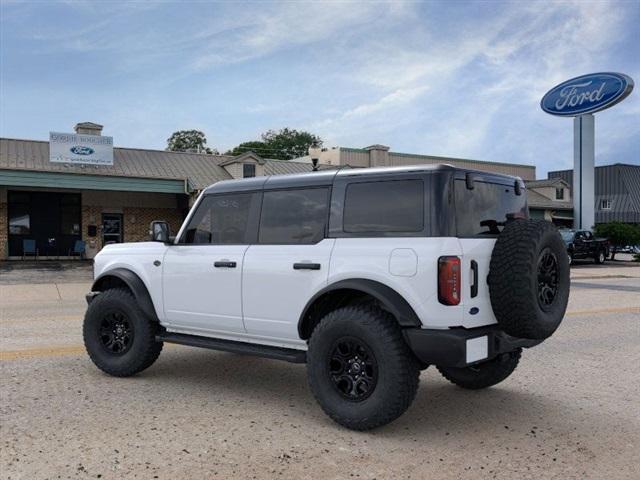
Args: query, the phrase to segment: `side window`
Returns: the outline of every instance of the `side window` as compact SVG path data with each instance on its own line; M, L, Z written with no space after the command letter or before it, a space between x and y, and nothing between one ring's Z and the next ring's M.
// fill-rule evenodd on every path
M424 228L424 184L422 180L394 180L348 184L346 189L343 220L343 230L348 233L377 233L382 232L409 233L422 232Z
M244 244L252 242L248 237L249 224L252 208L259 197L253 193L242 193L240 194L212 195L204 198L193 215L180 241L181 244Z
M329 188L310 188L308 189L296 189L264 192L259 232L259 243L266 244L313 244L319 242L324 237L328 214Z

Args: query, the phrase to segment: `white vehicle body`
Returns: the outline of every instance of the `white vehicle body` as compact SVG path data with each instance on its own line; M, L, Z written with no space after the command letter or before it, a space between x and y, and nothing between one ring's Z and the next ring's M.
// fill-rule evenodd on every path
M209 192L204 192L194 206L172 245L156 242L107 245L94 259L94 274L97 279L116 269L127 269L139 277L147 289L160 324L170 332L303 350L307 350L307 341L299 334L299 323L308 303L323 290L339 282L355 279L376 282L396 291L409 305L425 329L472 328L496 324L491 305L487 280L495 236L466 238L453 235L371 236L351 237L331 234L331 226L321 240L311 244L184 244L185 229ZM456 305L443 305L438 296L438 260L446 256L458 257L460 261L460 302ZM400 169L405 174L420 173L426 169ZM316 265L313 269L297 269L294 264ZM432 215L447 214L431 204ZM351 173L345 179L364 177L363 172ZM332 203L341 190L334 186ZM378 169L393 174L395 169ZM475 296L469 293L476 287Z

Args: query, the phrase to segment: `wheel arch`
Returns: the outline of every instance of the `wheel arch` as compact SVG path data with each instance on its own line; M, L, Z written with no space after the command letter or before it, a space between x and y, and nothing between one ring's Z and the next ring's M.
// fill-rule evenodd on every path
M102 292L112 288L126 287L134 296L138 304L147 317L158 322L158 317L149 292L143 280L134 272L125 268L116 268L103 273L95 279L91 288L91 292Z
M308 301L299 318L298 325L298 332L301 339L308 339L319 320L327 311L329 305L337 308L348 304L373 300L379 303L383 308L391 313L401 327L421 327L422 323L412 307L399 293L390 287L374 280L364 279L350 279L336 282L324 288L318 292Z

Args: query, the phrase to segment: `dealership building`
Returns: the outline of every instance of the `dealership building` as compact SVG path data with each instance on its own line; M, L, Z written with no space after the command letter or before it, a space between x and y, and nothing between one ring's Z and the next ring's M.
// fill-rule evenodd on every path
M84 249L84 256L91 259L106 243L140 241L147 239L149 223L155 219L168 221L173 233L177 232L190 206L202 189L218 181L237 178L307 172L312 170L312 160L305 157L289 161L266 159L251 152L238 156L215 155L132 148L113 148L113 139L102 135L102 125L86 122L75 125L75 134L51 133L49 141L0 138L0 260L37 256L41 259L69 257ZM535 180L535 166L397 153L382 145L373 145L364 149L346 148L327 149L320 160L320 168L391 166L446 163L461 167L516 175L526 180Z

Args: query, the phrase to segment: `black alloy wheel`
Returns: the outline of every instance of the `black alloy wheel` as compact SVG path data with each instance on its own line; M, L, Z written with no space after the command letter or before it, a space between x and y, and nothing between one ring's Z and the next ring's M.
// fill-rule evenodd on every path
M109 312L103 318L100 327L100 340L104 348L112 355L123 355L130 349L133 342L134 334L133 325L125 313L120 312Z
M96 295L88 306L83 325L83 339L88 354L93 363L104 372L117 377L127 377L140 372L151 366L158 357L164 344L155 340L161 328L156 320L149 318L141 309L131 291L123 288L114 288L103 291Z
M539 258L537 271L538 291L538 301L541 308L545 309L552 305L556 297L558 289L558 261L554 253L548 248L544 249Z
M329 365L328 371L332 383L334 387L342 397L350 401L359 402L368 398L375 389L378 377L378 367L375 357L367 345L360 340L353 337L342 337L335 342L328 359Z

